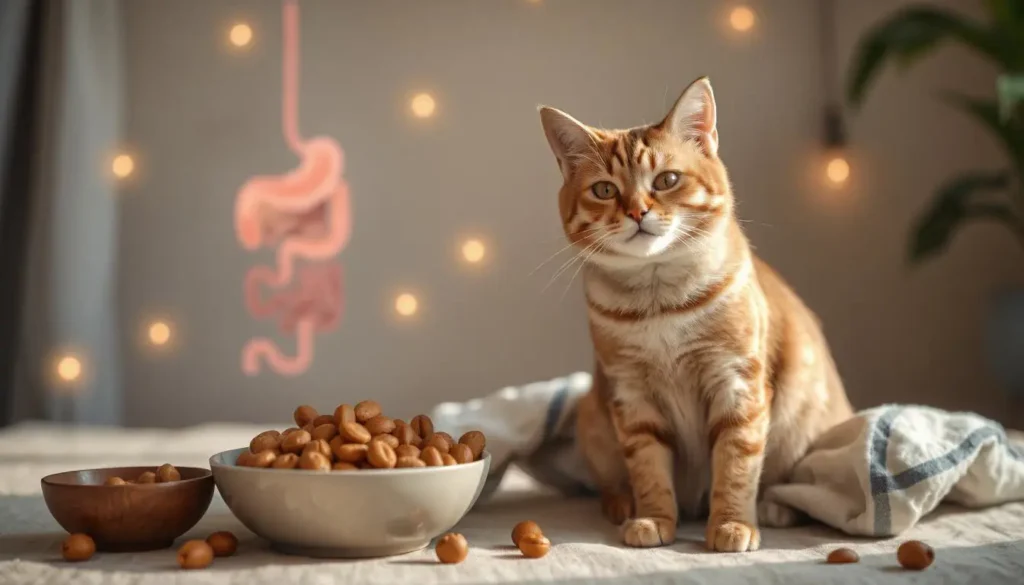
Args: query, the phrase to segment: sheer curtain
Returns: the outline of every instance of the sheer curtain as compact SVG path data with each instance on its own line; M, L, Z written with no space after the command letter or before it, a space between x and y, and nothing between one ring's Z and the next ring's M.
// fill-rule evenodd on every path
M12 12L22 8L22 48L19 67L34 74L22 76L19 115L30 131L3 136L19 164L6 166L2 173L22 176L19 183L3 182L0 214L9 200L27 202L20 254L0 256L0 271L14 276L21 293L16 312L21 318L15 329L0 330L0 355L14 360L12 384L0 379L0 395L9 406L8 421L40 418L65 422L119 424L122 408L120 355L116 303L117 198L109 172L111 155L121 139L123 95L119 0L5 0L0 6ZM81 366L81 373L70 383L56 376L56 364L62 355L73 355Z

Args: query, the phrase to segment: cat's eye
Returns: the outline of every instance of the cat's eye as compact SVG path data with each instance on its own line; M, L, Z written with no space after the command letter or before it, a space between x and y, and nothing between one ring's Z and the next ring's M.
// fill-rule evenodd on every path
M606 200L616 197L619 193L618 187L613 183L606 181L601 181L594 184L591 189L594 195L599 199Z
M681 178L679 173L672 171L666 171L659 174L654 180L653 185L653 189L657 191L663 191L671 189L678 185Z

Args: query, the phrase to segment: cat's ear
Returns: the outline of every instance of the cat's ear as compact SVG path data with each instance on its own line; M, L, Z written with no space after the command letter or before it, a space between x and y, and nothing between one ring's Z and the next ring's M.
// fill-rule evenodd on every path
M660 126L665 130L685 139L693 140L700 144L708 155L716 155L718 147L718 137L716 107L712 86L706 77L702 77L689 85Z
M564 112L551 107L541 106L539 110L542 125L549 144L557 160L560 169L567 178L576 156L589 152L598 139L590 128Z

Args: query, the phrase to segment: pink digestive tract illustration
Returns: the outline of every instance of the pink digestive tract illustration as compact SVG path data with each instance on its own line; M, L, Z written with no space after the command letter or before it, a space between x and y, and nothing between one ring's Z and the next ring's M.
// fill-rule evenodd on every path
M347 185L343 178L344 152L336 141L328 137L301 138L298 125L299 12L297 0L283 0L283 130L286 143L301 161L296 169L279 176L256 176L246 182L236 196L235 225L238 240L245 249L253 251L266 247L275 249L276 266L256 266L248 272L244 285L246 305L251 315L258 319L276 318L281 331L295 338L295 352L287 355L270 339L261 337L249 340L242 350L242 371L249 376L259 375L262 361L279 375L295 376L307 370L313 361L315 333L333 330L340 321L343 306L342 271L335 258L347 244L352 229Z

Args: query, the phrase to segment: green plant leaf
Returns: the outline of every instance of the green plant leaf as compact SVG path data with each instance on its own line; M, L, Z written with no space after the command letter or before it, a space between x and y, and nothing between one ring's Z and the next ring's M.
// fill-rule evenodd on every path
M899 11L867 32L858 45L848 74L847 99L851 106L860 106L868 89L888 60L896 61L905 67L927 54L943 41L952 40L959 41L992 60L1004 70L1019 71L1024 63L1024 44L1017 35L1009 34L1002 28L990 27L964 18L954 13L924 6L912 6Z
M1018 119L1011 118L1007 119L1002 118L999 105L996 101L976 98L953 93L945 93L942 98L951 105L969 114L995 135L1002 144L1011 159L1019 168L1024 162L1024 124Z
M1006 30L1019 30L1024 29L1024 3L1019 0L986 0L985 4L989 12L992 16L993 25Z
M917 220L912 230L909 249L910 263L918 263L944 250L958 228L968 221L978 219L992 219L1003 222L1016 232L1020 231L1020 221L1006 204L974 200L980 196L985 196L1008 187L1010 183L1010 173L1001 171L992 173L967 173L948 182L937 192L931 206Z

